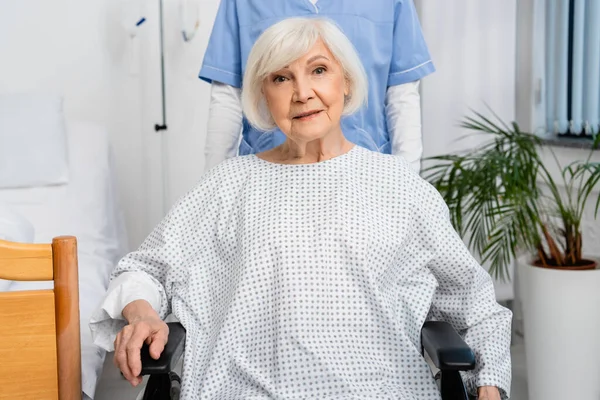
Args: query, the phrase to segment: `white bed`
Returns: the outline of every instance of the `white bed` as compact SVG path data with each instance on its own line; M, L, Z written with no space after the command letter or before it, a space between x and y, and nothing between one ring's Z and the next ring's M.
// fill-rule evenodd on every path
M107 288L109 275L117 261L127 250L126 238L123 220L117 201L116 188L107 133L103 128L89 123L73 121L66 121L66 126L68 157L68 183L52 186L12 189L0 189L0 201L8 204L31 222L35 231L35 242L48 242L56 235L75 235L78 240L82 356L82 381L84 395L93 399L98 378L101 372L105 355L103 351L92 344L90 332L87 324L93 310L99 303ZM9 290L25 290L30 288L47 286L49 283L27 282L11 282Z

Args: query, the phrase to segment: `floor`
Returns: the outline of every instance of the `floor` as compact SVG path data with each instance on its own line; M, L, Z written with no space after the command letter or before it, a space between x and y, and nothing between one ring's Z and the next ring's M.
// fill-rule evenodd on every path
M516 335L513 339L513 344L511 349L512 359L512 375L511 400L528 400L527 389L527 377L525 355L525 348L523 338Z
M134 400L141 389L142 385L136 389L132 387L121 377L119 372L112 363L112 354L108 354L105 363L103 373L98 384L95 400ZM511 400L528 400L527 392L526 369L523 339L518 335L514 335L513 339L513 343L511 351L512 355L512 393Z

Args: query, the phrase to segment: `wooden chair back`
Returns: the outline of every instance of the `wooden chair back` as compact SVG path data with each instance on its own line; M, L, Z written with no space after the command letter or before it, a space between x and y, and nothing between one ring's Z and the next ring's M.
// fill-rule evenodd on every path
M70 400L81 399L81 367L77 243L75 237L65 236L54 238L51 244L25 244L0 240L0 279L19 281L54 281L54 289L14 292L0 292L0 399L20 400L35 399Z

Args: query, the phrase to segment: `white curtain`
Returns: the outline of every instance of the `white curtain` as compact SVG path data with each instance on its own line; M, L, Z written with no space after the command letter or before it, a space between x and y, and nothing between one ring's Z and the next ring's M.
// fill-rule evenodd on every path
M546 41L545 46L546 85L546 129L552 133L597 134L600 128L600 0L548 0L546 3L545 20Z

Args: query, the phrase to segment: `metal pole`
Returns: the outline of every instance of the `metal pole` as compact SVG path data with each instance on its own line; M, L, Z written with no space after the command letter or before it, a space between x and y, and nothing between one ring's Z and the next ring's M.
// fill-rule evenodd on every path
M159 15L160 37L160 49L161 71L161 82L162 104L162 125L155 124L155 132L166 131L161 133L161 158L162 190L162 206L164 216L168 211L168 192L169 186L168 165L168 146L166 134L167 127L166 118L166 104L165 81L164 52L164 46L163 21L164 17L163 12L163 0L159 0Z
M161 78L162 100L162 125L155 124L155 131L167 130L166 119L166 106L165 83L165 79L164 56L163 23L163 0L159 0L159 15L160 37L160 48L161 70Z

